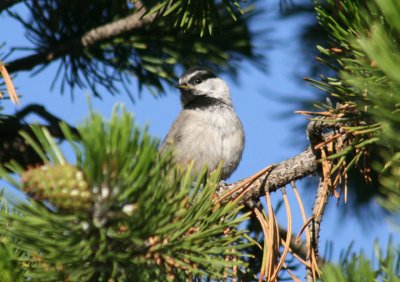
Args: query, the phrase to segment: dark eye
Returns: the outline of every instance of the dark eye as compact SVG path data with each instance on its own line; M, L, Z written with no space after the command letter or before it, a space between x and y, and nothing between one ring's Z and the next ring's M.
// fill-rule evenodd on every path
M198 78L199 79L195 79L194 83L197 84L201 83L202 81L202 80Z

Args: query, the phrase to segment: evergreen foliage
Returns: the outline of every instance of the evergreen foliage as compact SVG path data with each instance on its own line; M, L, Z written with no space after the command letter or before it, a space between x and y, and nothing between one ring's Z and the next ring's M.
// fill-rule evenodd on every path
M135 28L122 35L108 38L94 45L84 46L81 38L95 28L127 18L137 12L138 8L124 0L112 1L46 0L42 1L23 1L31 13L30 18L26 19L16 12L9 12L26 28L28 40L35 46L31 50L38 54L52 53L55 58L60 57L59 66L53 84L61 78L61 93L68 85L72 91L75 87L84 88L89 87L94 95L99 96L101 87L111 94L117 94L121 83L133 100L130 84L134 76L140 90L145 86L155 95L163 94L165 85L173 85L177 79L176 66L186 69L195 65L204 65L219 71L223 70L235 74L238 68L238 63L244 59L252 61L256 66L264 67L264 56L257 51L254 45L255 38L248 25L257 15L250 7L239 11L245 15L237 18L233 16L238 9L237 1L223 1L219 5L213 1L163 1L157 5L154 1L144 1L148 12L142 19L148 20L149 24ZM48 66L48 62L44 62L36 72L40 71ZM9 70L14 71L15 66L11 62ZM204 33L205 28L211 33ZM150 16L155 16L154 21Z
M398 112L400 103L399 97L400 86L398 76L400 69L397 62L400 55L400 49L398 45L400 30L398 13L400 9L400 4L396 0L366 2L365 1L327 1L331 9L323 8L321 4L317 4L318 17L322 25L328 30L331 40L330 48L318 47L324 56L324 62L337 72L338 78L322 77L322 82L315 82L316 86L329 93L344 106L334 110L330 104L323 105L324 108L336 112L339 117L330 122L339 124L355 137L352 145L342 151L342 156L353 152L349 162L353 166L366 161L374 168L379 177L380 189L375 182L375 189L379 188L384 197L380 201L382 206L396 214L400 205L399 180L399 156L400 152L398 132L400 121Z
M12 263L13 267L4 268L33 281L119 281L182 280L206 277L218 279L232 276L235 271L245 271L243 248L250 246L244 236L246 232L237 228L247 215L238 216L239 208L232 204L221 206L214 204L213 197L219 176L218 171L207 177L206 171L195 179L190 174L190 169L183 171L172 166L170 154L158 158L157 141L135 126L131 115L123 110L120 115L115 110L110 121L106 122L97 114L93 113L88 121L78 130L82 141L78 145L65 125L65 133L74 148L78 160L76 166L67 165L63 154L46 130L36 127L35 131L38 142L27 138L37 149L45 162L45 166L24 172L15 162L7 167L17 174L22 174L22 181L10 176L5 170L1 171L2 177L21 190L29 188L29 194L35 197L13 207L14 213L3 212L0 220L1 242L8 242L1 250L4 255L11 256L4 263ZM43 177L43 170L48 172L37 186L37 177Z
M25 132L20 133L45 165L27 168L15 160L0 167L0 177L16 188L26 193L27 198L11 207L7 199L2 199L0 207L0 281L195 281L240 279L253 280L266 265L273 281L281 269L280 277L293 277L299 261L317 276L316 258L306 261L293 252L286 260L286 255L293 250L291 227L291 212L285 189L281 191L287 213L288 233L282 236L267 192L268 210L254 204L252 211L258 211L258 227L254 227L254 219L248 225L252 232L244 231L241 224L250 218L234 203L221 204L214 193L219 184L219 170L210 174L205 170L199 175L191 175L190 164L186 169L175 165L169 153L160 156L157 150L159 142L134 124L133 117L122 108L116 108L110 120L106 121L94 112L76 132L65 124L61 124L62 135L72 149L75 163L69 163L48 129L32 125L32 134ZM0 5L0 11L22 1L28 7L30 19L13 10L8 13L22 23L33 46L30 55L7 65L12 73L37 67L38 72L57 59L60 64L55 79L61 78L61 93L65 87L90 87L94 95L100 96L99 87L106 88L109 93L116 94L121 83L126 86L132 77L136 77L140 89L144 86L154 90L157 95L163 93L164 87L175 82L177 69L200 64L235 75L240 61L247 60L260 67L264 66L263 55L259 55L254 43L256 39L248 25L259 12L251 7L241 8L237 0L211 1L108 1L56 0L28 1L10 0ZM337 106L329 102L317 105L322 111L313 119L329 129L324 132L337 137L325 141L330 154L322 155L323 176L333 177L325 182L333 195L336 187L357 169L365 180L372 183L381 205L397 219L400 213L400 105L400 3L395 0L377 0L366 2L359 0L328 0L315 2L318 20L330 36L330 46L318 47L322 55L321 61L335 73L335 77L324 76L313 84L331 95ZM350 255L350 247L338 265L327 263L322 268L321 281L399 281L399 246L390 243L384 256L377 245L377 259L368 259L363 253ZM127 32L105 38L94 44L86 44L82 38L94 30L128 18L144 10L140 19L146 23ZM312 249L317 253L317 245L306 231L312 224L304 226L308 251ZM310 223L306 216L302 208L303 221Z
M323 274L321 280L325 282L329 282L372 281L379 281L396 282L400 281L400 246L395 247L390 241L386 249L386 254L383 254L381 249L376 242L375 249L376 255L375 259L368 259L362 250L357 255L357 253L351 251L352 247L351 245L346 251L342 253L339 265L329 264L324 265Z

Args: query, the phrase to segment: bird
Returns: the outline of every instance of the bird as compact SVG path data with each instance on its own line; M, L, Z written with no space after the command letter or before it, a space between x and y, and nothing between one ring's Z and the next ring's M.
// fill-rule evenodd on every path
M198 174L205 165L209 172L214 171L222 161L221 175L220 180L226 180L235 171L239 164L244 149L245 137L243 126L233 107L229 88L226 82L215 74L210 69L199 67L195 67L187 70L180 78L177 87L180 91L180 97L182 109L178 116L173 123L168 133L158 149L161 155L170 148L175 161L185 166L193 161L192 174Z

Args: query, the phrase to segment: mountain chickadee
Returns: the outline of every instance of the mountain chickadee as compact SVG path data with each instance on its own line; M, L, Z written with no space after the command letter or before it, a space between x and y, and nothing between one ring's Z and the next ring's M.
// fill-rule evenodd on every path
M241 123L233 108L229 89L226 82L207 69L199 68L191 68L180 77L178 87L181 93L182 110L170 129L160 148L161 155L171 145L173 152L176 161L185 165L194 160L193 172L198 173L205 164L210 171L215 170L221 161L223 162L221 179L225 179L229 177L237 167L240 161L244 147L244 131Z

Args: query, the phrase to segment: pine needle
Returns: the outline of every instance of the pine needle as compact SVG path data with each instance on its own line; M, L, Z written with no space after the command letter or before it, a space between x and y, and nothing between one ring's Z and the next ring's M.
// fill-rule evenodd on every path
M298 233L298 234L295 239L295 243L298 244L300 240L300 238L302 234L308 227L308 226L313 219L314 221L314 217L312 216L306 220L303 219L304 223L302 227L300 229ZM306 233L307 235L307 232Z
M271 280L273 280L276 278L284 263L288 252L289 250L292 234L292 216L289 201L284 187L281 188L281 189L285 206L287 215L287 233L283 251L279 262L277 266L276 265L275 270L272 276Z
M340 132L342 133L338 133L332 136L328 139L318 144L313 148L318 149L319 149L332 142L337 139L346 134L345 132Z
M288 268L287 267L285 263L284 266L283 266L288 273L291 277L293 280L293 281L297 282L301 282L301 280Z
M265 268L266 262L265 264L267 253L268 248L267 247L269 238L268 235L268 225L264 218L264 215L260 212L258 208L254 208L253 211L255 213L256 217L260 223L261 226L263 231L264 238L264 242L263 255L261 267L258 281L261 282L263 279L265 275Z
M255 181L260 177L269 171L275 166L271 165L270 165L255 174L249 177L244 180L236 187L229 191L218 199L217 202L218 203L225 199L226 198L239 191L244 187L248 187L245 190L240 193L240 195L235 198L234 202L236 202L240 200L242 196L246 194L251 188L251 184Z
M270 237L268 248L268 252L266 262L266 266L267 268L266 273L267 281L274 281L276 280L272 280L273 275L275 268L274 270L275 263L279 253L279 237L277 241L277 237L279 233L277 230L277 223L275 215L270 197L269 192L266 192L266 198L268 213L268 219L269 239Z
M0 62L0 72L3 78L7 88L10 98L11 101L15 104L21 105L20 101L16 92L10 76L8 72L3 63Z

